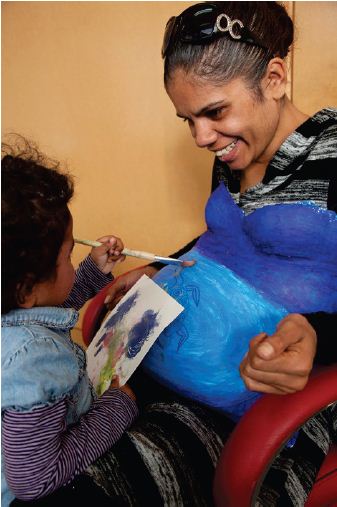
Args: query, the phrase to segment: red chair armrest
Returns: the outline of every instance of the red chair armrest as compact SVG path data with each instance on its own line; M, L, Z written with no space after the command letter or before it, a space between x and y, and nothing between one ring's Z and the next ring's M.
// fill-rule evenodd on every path
M93 338L101 320L102 311L103 311L105 307L104 302L108 289L112 286L115 281L114 280L101 289L100 291L90 302L84 313L82 324L82 333L83 341L87 347Z
M214 483L214 496L217 507L247 507L253 504L256 493L275 456L296 430L301 426L312 416L337 399L337 364L322 370L312 375L303 391L284 396L267 394L258 400L246 414L242 417L222 451L216 471Z

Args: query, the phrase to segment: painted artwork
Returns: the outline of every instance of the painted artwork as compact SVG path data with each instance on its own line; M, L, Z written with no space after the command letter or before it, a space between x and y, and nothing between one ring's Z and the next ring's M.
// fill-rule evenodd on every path
M123 386L140 363L162 331L182 312L184 308L147 276L143 275L140 279L111 312L107 316L87 350L87 363L88 374L98 395L102 394L110 385L113 376L118 376L119 384Z

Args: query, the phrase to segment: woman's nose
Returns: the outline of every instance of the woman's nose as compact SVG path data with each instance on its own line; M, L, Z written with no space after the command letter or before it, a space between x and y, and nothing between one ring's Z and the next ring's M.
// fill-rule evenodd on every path
M195 122L194 127L192 134L195 140L196 145L201 148L209 147L211 145L216 142L217 134L215 130L211 128L208 122Z

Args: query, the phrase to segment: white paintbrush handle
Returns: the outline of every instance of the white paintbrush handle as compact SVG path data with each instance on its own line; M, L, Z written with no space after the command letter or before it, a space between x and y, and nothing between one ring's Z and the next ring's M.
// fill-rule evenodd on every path
M154 261L156 258L155 254L153 253L142 251L133 250L126 248L125 247L121 253L128 256L132 256L135 257L152 261ZM81 244L93 247L101 246L102 244L101 242L83 239L79 239L75 238L74 241Z
M88 240L84 239L80 239L74 238L74 242L76 243L85 245L93 247L97 247L102 245L102 243L97 241Z
M132 256L138 258L154 261L156 257L155 254L143 251L132 250L127 248L123 248L125 249L121 253L128 256Z

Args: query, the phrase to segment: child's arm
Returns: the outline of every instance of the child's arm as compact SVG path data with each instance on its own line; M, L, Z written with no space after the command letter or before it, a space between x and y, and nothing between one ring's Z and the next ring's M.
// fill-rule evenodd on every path
M111 271L116 263L124 260L125 256L120 254L124 247L121 240L113 236L105 236L98 239L102 244L101 246L92 248L90 255L83 261L80 264L76 272L75 282L71 292L64 303L61 306L65 308L72 308L79 310L87 300L93 297L113 279Z
M66 399L59 401L53 405L45 406L26 412L11 410L6 410L3 415L2 430L4 460L6 477L10 488L17 498L27 500L39 498L47 495L69 481L77 474L82 472L116 442L137 415L136 403L126 394L118 389L110 389L100 398L96 400L91 410L81 417L76 424L67 428L65 421L67 409L67 403Z
M85 303L85 302L93 297L104 287L114 279L111 273L107 274L102 273L97 267L90 255L82 261L76 271L74 286L73 287L70 294L61 306L64 308L72 308L79 310Z

